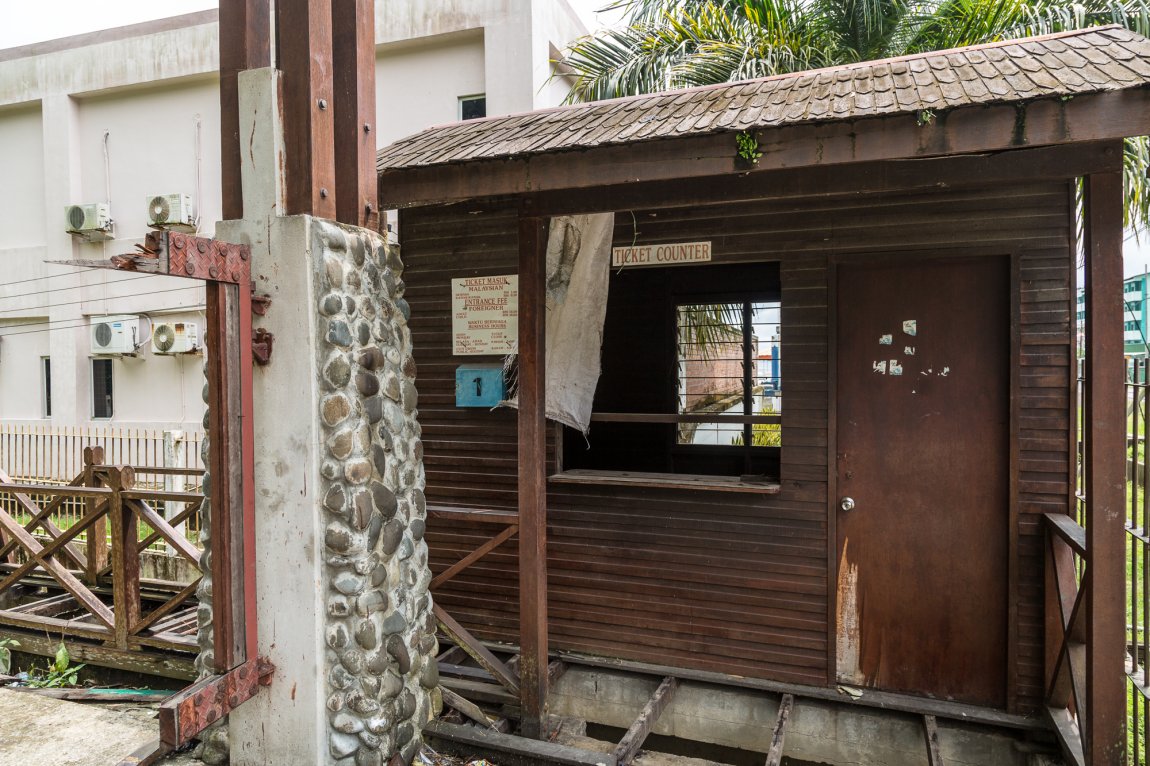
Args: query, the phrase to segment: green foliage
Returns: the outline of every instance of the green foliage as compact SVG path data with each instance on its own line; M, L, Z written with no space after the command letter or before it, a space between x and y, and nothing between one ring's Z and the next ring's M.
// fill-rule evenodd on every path
M33 668L27 683L31 688L56 688L77 685L79 672L85 665L72 665L70 655L62 640L57 649L53 662L42 669Z
M8 674L11 668L11 649L20 646L20 643L14 639L6 638L0 638L0 674Z
M931 124L933 122L935 115L933 110L929 109L919 110L916 120L919 127Z
M1150 37L1150 0L830 0L618 0L608 8L626 9L627 26L600 31L575 41L564 58L577 77L567 100L587 101L735 81L811 69L1116 23ZM1150 153L1145 137L1126 141L1126 225L1143 228L1150 226L1150 192L1147 181ZM919 115L920 124L928 124L934 115Z
M757 423L752 425L752 447L781 447L781 424L776 423L768 424ZM772 398L765 398L758 414L763 415L777 415ZM744 434L739 434L730 442L735 446L744 446Z
M762 156L757 139L753 134L743 131L736 135L737 152L739 157L756 165Z

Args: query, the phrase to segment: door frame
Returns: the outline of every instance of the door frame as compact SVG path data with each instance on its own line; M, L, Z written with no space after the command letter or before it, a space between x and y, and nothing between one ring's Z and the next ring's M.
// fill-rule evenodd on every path
M837 639L838 635L838 549L837 516L838 511L837 420L839 392L837 370L838 330L838 265L849 263L899 263L911 259L940 259L977 256L1005 258L1009 260L1008 296L1009 300L1008 415L1008 522L1007 601L1005 698L1007 712L1017 712L1019 574L1018 570L1019 514L1019 446L1018 442L1021 339L1021 249L953 246L940 248L876 252L832 253L827 255L828 422L827 427L827 686L838 685Z

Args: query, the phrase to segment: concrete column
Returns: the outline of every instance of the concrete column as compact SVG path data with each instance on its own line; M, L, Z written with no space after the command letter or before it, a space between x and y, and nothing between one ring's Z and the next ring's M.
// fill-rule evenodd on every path
M508 0L508 12L484 28L484 64L488 115L495 116L529 111L534 108L533 49L533 0Z
M252 247L253 279L259 292L270 294L272 305L256 323L276 336L271 364L254 370L257 613L260 653L277 667L272 684L230 715L231 762L239 766L298 764L365 766L411 761L420 744L420 730L438 706L435 627L431 612L425 529L424 477L408 316L398 255L378 233L308 216L265 215L218 225L217 237ZM281 133L272 129L256 136L244 174L244 210L279 210ZM263 70L241 74L241 89L275 115L275 73Z
M66 205L77 202L81 194L78 104L66 93L51 93L42 99L42 132L44 164L45 226L45 250L48 260L68 260L79 257L71 235L65 233L63 212ZM50 337L50 351L52 362L52 421L71 425L89 420L90 382L86 328L68 326L79 324L82 317L80 304L50 307L47 311L49 321L54 322ZM81 295L80 290L69 293L73 300Z

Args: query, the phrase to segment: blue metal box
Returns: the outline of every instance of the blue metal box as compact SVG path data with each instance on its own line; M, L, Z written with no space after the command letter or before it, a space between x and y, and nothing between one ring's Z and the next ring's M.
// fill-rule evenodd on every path
M459 366L456 371L456 407L492 408L496 406L506 397L506 390L502 364L479 364Z

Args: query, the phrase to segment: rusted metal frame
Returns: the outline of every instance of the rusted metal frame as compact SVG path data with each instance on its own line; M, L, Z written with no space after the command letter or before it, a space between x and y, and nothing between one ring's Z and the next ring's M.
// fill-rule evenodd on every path
M113 625L114 619L112 612L77 578L56 560L50 559L43 562L43 568L49 574L66 590L70 593L101 623L109 628ZM43 550L43 546L16 521L7 511L0 507L0 528L4 528L28 553L33 555Z
M781 697L777 715L772 734L766 759L765 766L780 766L784 755L786 727L794 705L794 695L785 694Z
M1086 397L1084 419L1086 442L1085 482L1088 500L1086 538L1091 561L1087 601L1086 707L1088 714L1083 728L1087 762L1093 766L1126 763L1125 659L1126 655L1124 560L1125 427L1123 305L1114 296L1121 295L1123 280L1123 182L1121 172L1089 175L1084 179L1085 225ZM1122 144L1115 142L1116 151L1122 151Z
M137 634L149 629L158 621L180 607L185 601L193 596L202 578L202 576L190 583L166 602L141 619L131 627L131 634Z
M496 159L399 169L383 169L380 175L381 203L387 208L452 202L485 197L592 188L620 184L762 173L785 168L804 168L886 160L937 158L963 154L1009 151L1020 146L1036 147L1107 141L1144 133L1144 116L1150 105L1150 91L1130 90L1078 96L1066 103L1053 98L1017 104L954 109L930 125L919 125L913 114L753 130L764 156L748 171L732 149L732 131L685 137Z
M371 229L379 229L379 215L375 165L376 145L375 122L375 0L338 0L332 4L332 17L335 173L336 216L338 221Z
M492 654L488 649L438 605L433 604L433 613L440 628L461 648L493 676L496 681L514 695L520 694L521 682L517 674Z
M675 696L679 683L677 678L669 676L664 678L653 693L636 719L620 741L614 751L614 756L619 766L628 766L638 753L659 717Z
M476 549L432 579L429 588L435 590L494 550L516 534L518 530L517 524L508 527Z
M943 766L943 762L940 745L936 718L932 715L923 715L924 736L928 757L928 762L929 766Z
M269 686L274 667L264 659L253 658L226 673L206 678L168 698L161 703L159 711L161 742L171 748L180 747L230 711L255 695L260 686Z
M21 485L13 481L7 473L0 469L0 492L11 493L16 502L33 518L25 528L31 532L38 525L51 537L59 538L62 532L49 518L50 513L69 496L77 496L73 493L67 493L68 489L76 488L81 481L77 478L64 487L55 487L53 494L59 494L46 508L42 509L24 492L18 491L21 487L30 489L39 485ZM81 570L87 569L87 559L75 545L68 545L65 550L65 555ZM14 545L14 541L9 541L4 548ZM45 485L46 490L53 485Z
M109 555L107 533L107 516L103 513L91 528L86 540L86 555L88 562L86 576L89 583L95 585L98 581L101 573L109 564ZM83 454L84 462L83 485L92 488L99 486L101 480L96 474L94 468L97 464L103 464L105 455L104 448L98 445L84 448ZM90 498L85 501L87 514L94 514L96 510L96 499Z
M140 556L137 548L138 528L132 509L123 501L122 490L131 487L134 481L134 473L129 467L119 471L109 471L103 479L113 491L108 502L112 536L114 631L113 643L116 648L123 649L129 648L128 640L132 633L131 627L139 621L141 608L140 587Z
M28 560L19 566L0 582L0 593L2 593L21 579L27 573L38 566L42 565L49 559L53 558L62 548L66 548L70 541L83 532L104 515L107 510L107 501L103 502L95 514L87 514L66 531L46 545L38 552L28 551Z
M1019 604L1020 598L1019 545L1019 518L1021 461L1019 435L1021 392L1022 329L1021 308L1021 292L1022 288L1021 267L1022 255L1016 251L1010 255L1010 274L1009 287L1010 313L1009 414L1008 526L1007 597L1007 660L1006 709L1011 712L1018 712L1019 676Z
M125 505L133 511L183 557L195 566L199 568L200 551L181 534L165 519L144 501L135 499L125 499ZM136 549L138 553L143 548L137 544Z
M277 67L283 72L283 91L286 197L287 214L310 214L329 219L336 219L336 190L333 91L332 0L280 0L276 4Z
M519 292L518 329L519 403L517 420L518 462L519 557L520 675L521 730L525 737L540 738L545 735L544 709L547 697L548 629L547 587L546 416L545 328L546 316L545 300L547 221L521 210L518 231Z
M271 66L271 17L270 0L223 0L219 10L219 71L220 77L222 216L226 220L243 219L242 188L241 184L242 146L239 123L239 100L238 75L240 71Z
M837 280L838 257L828 257L826 269L827 281L827 402L827 521L826 557L827 575L827 670L826 685L832 688L837 682L838 591L837 518L838 499L837 432L837 413L838 385L837 368L838 318L837 305L838 297ZM784 437L782 450L787 450Z

